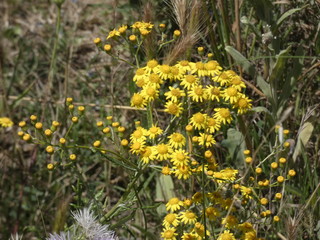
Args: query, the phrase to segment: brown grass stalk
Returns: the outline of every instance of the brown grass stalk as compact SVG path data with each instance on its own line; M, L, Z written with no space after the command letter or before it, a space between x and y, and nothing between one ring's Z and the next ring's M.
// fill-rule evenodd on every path
M193 0L189 1L185 0L174 0L171 5L173 13L173 17L180 29L181 35L179 39L173 47L169 51L165 58L164 62L167 64L171 64L176 61L183 56L185 58L187 58L188 53L200 38L201 31L204 25L205 21L204 13L202 15L202 8L203 10L202 2L198 0Z

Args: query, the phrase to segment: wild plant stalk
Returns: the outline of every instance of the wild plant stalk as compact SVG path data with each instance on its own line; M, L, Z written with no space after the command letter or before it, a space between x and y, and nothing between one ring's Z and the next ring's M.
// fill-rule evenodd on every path
M56 62L58 47L60 39L59 36L60 36L61 24L61 13L62 3L59 2L55 4L57 8L56 26L55 35L52 52L51 54L49 71L48 76L47 84L45 85L44 94L45 92L44 98L44 102L42 106L42 113L41 120L43 120L45 116L45 111L44 111L47 106L46 105L49 99L51 98L52 90L53 83L56 71Z

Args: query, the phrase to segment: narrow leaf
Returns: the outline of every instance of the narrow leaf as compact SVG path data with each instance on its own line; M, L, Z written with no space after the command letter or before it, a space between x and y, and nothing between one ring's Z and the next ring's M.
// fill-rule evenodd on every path
M280 79L283 72L285 68L285 65L288 59L287 57L286 57L291 49L291 46L290 46L286 49L281 51L276 57L276 62L273 67L272 69L271 76L270 74L269 80L270 84L272 84L278 79Z
M253 66L246 57L244 57L241 53L231 46L226 46L225 49L232 57L236 62L238 64L243 68L243 70L252 76L254 76L255 72L255 70Z
M269 100L269 102L271 98L272 100L271 88L269 84L269 83L266 82L260 74L258 77L257 75L257 84L262 91L267 97Z
M297 143L293 156L293 160L295 161L298 156L301 152L304 147L305 147L311 136L314 129L314 127L312 123L307 121L303 125L299 135L298 134L298 139Z
M274 30L274 32L277 31L285 19L289 17L295 13L301 10L307 6L307 5L304 6L300 8L297 8L291 9L284 13L277 21L276 26Z

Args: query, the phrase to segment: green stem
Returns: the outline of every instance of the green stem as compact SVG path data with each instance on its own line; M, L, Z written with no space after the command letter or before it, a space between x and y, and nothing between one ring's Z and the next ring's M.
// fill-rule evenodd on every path
M104 215L104 219L106 219L106 220L116 212L118 208L126 199L126 198L134 187L136 182L141 175L142 175L143 171L140 170L136 172L134 178L132 182L130 182L126 190L119 200L112 208L108 213Z
M135 195L137 199L139 205L143 215L144 221L144 231L145 229L144 239L147 239L147 218L145 212L143 208L143 205L137 191L135 187L132 189L134 189Z
M151 128L153 124L153 121L152 108L151 102L149 102L147 106L147 116L148 128Z
M204 230L204 235L205 239L207 239L207 235L206 233L207 229L206 222L206 205L205 200L206 202L205 193L205 164L203 159L202 164L202 168L201 179L202 191L202 195L203 201L202 199L203 214Z
M57 51L59 40L59 34L61 26L61 5L57 5L58 10L57 12L57 16L56 27L55 36L54 47L53 47L51 59L49 73L48 78L47 93L50 94L50 91L52 87L53 78L54 70L56 63L56 59Z

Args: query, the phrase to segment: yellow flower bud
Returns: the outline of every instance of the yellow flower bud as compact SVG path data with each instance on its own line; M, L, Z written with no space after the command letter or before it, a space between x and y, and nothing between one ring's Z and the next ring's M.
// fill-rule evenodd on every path
M187 125L185 128L187 132L189 132L193 131L193 126L191 125Z
M166 175L170 175L171 171L169 167L167 166L165 166L163 167L161 173L162 171L162 174Z
M198 52L203 52L204 51L204 47L199 47L197 48Z
M204 54L204 47L198 47L197 50L198 54L201 56L205 55Z
M211 170L209 170L205 173L209 176L211 176L215 173Z
M269 185L270 181L266 179L266 180L263 181L263 186L267 187Z
M131 42L135 42L137 39L136 35L131 35L130 34L129 39Z
M174 34L174 37L179 37L181 34L180 30L175 30L173 34Z
M136 121L135 123L136 127L140 126L141 125L141 121Z
M188 198L187 198L183 201L183 205L186 207L190 207L192 204L192 200Z
M145 36L149 34L151 32L146 29L139 29L140 32L142 36Z
M123 146L127 146L129 143L127 139L122 139L121 142L122 147Z
M23 131L18 131L18 133L17 133L19 137L21 137L25 134L24 133Z
M53 121L52 124L53 127L57 127L61 124L57 121Z
M206 158L210 158L214 155L213 154L210 150L205 151L205 154L204 154Z
M23 136L23 140L26 141L30 141L31 140L31 136L28 134L24 134Z
M289 134L290 131L288 129L284 129L283 132L284 136L285 135Z
M290 177L294 177L296 174L295 170L291 169L292 170L289 170L288 174Z
M278 216L274 216L273 219L274 222L279 222L280 221L280 217Z
M193 136L192 138L192 142L197 143L198 141L198 136Z
M53 146L50 146L50 145L46 147L46 152L50 154L51 154L55 151L54 150Z
M51 136L52 135L52 131L50 129L46 129L44 132L45 135L47 136Z
M245 157L245 162L248 164L252 163L252 158L251 157L247 157L246 159Z
M283 183L285 180L286 179L282 176L278 176L277 179L277 180L279 183Z
M271 162L271 168L274 170L278 168L278 163L277 162L273 162L272 164Z
M66 139L64 138L60 138L59 142L62 144L65 144L66 143Z
M66 99L66 103L72 103L73 102L73 98L69 97L67 98Z
M101 43L101 39L99 38L95 38L94 41L95 44L97 44Z
M105 134L110 132L110 128L108 127L104 128L103 131L102 129L103 133L105 133Z
M287 148L290 147L290 142L287 141L283 143L283 147Z
M94 142L93 145L95 147L100 147L101 143L102 142L98 140Z
M30 118L31 121L36 121L37 120L37 116L33 115L31 115Z
M77 123L78 121L78 117L74 116L74 118L73 116L71 120L73 123Z
M97 127L99 127L103 126L103 122L102 121L98 121L96 124Z
M77 159L77 156L75 154L71 154L69 157L69 159L73 161Z
M279 161L279 163L284 164L286 163L286 158L280 158Z
M257 174L261 174L262 172L262 168L256 168L255 171Z
M110 44L106 44L105 46L104 44L104 49L106 52L110 52L112 48Z
M261 197L260 202L262 205L267 205L269 201L268 200L267 198L262 198Z
M120 123L118 122L114 122L110 125L112 125L112 127L119 127Z
M123 133L125 131L125 127L121 126L119 126L117 130L119 131L117 132Z
M48 163L50 164L47 164L47 169L50 171L54 169L54 165L52 163Z
M236 190L240 189L241 185L240 187L240 184L235 184L234 183L233 188Z
M21 128L26 126L26 122L25 121L21 121L20 123L19 121L19 127L21 127Z
M208 53L208 55L207 55L209 59L212 59L214 55L213 53Z
M35 125L35 128L38 129L42 129L43 125L41 122L37 122Z
M267 216L266 211L265 213L264 211L260 213L260 216L264 218L265 217Z
M275 199L280 200L282 198L282 194L280 193L276 193L275 195Z
M249 155L251 153L250 150L247 149L242 152L246 155Z
M79 112L81 112L85 111L85 107L83 106L79 106L78 109Z

